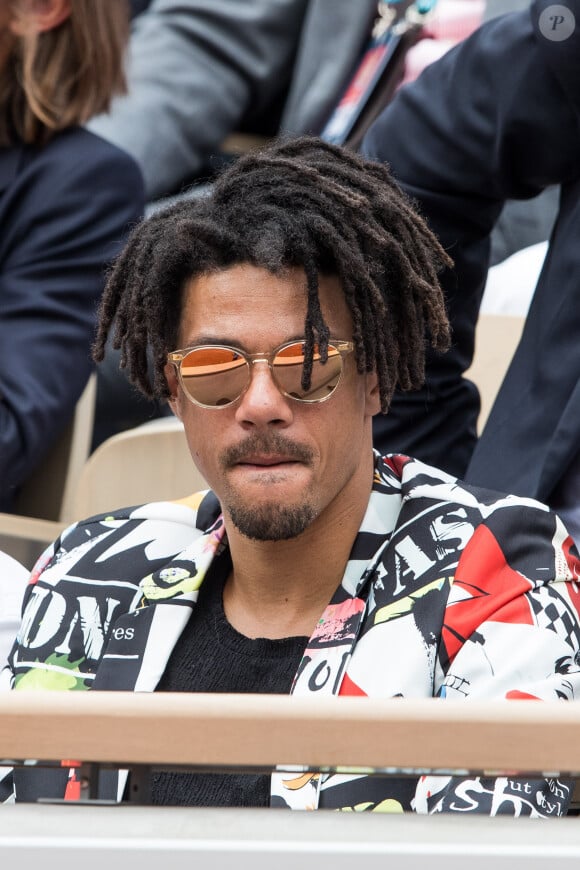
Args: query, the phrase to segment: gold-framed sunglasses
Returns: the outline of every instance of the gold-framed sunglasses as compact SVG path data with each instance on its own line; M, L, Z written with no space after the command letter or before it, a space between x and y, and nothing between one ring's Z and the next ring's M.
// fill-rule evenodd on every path
M354 342L333 339L328 342L327 354L322 354L318 346L314 346L311 377L307 389L303 385L303 377L306 344L304 340L287 342L266 353L249 354L239 348L226 345L198 345L168 353L167 361L175 366L179 381L187 398L196 405L205 408L224 408L236 402L250 385L252 364L265 363L269 366L273 379L281 393L287 397L303 403L318 403L326 401L335 391L340 381L343 367L343 358L354 350Z

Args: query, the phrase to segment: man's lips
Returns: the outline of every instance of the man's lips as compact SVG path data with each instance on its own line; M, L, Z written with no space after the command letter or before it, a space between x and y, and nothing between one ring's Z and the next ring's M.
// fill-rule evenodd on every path
M269 438L249 437L242 442L225 449L221 456L222 465L226 469L233 469L237 467L246 468L250 467L254 469L282 466L299 465L310 466L314 458L313 452L305 445L293 442L277 433L270 433Z
M265 455L260 454L245 456L237 461L236 465L248 466L269 467L285 464L294 464L300 461L295 458L295 457L277 454L269 454Z

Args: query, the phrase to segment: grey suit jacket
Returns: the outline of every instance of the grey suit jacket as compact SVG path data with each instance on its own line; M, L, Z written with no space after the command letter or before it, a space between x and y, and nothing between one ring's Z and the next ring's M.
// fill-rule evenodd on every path
M337 101L365 44L376 9L376 0L187 0L150 0L148 8L133 21L128 68L129 93L115 101L110 115L93 119L88 127L134 155L144 174L149 199L177 191L207 167L225 137L234 130L247 129L273 134L278 131L293 133L318 132Z

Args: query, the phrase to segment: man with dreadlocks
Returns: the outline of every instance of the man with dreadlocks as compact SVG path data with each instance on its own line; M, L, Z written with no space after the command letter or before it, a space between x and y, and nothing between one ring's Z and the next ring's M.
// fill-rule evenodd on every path
M137 226L112 272L103 301L95 354L100 359L111 326L131 379L145 394L166 398L184 425L192 456L212 489L176 503L159 503L115 511L71 526L36 567L25 604L23 625L9 661L15 687L206 692L216 691L452 698L574 698L580 690L580 635L573 578L580 565L561 521L542 505L465 486L445 474L402 455L381 458L372 451L371 417L387 409L396 384L410 390L422 384L426 333L437 350L447 347L450 334L437 272L449 259L384 167L312 138L300 138L247 155L220 177L208 198L180 203ZM304 777L166 773L154 776L151 800L159 804L313 807L558 815L568 807L569 785L549 780L402 778L325 774ZM151 383L148 374L148 349L155 364Z

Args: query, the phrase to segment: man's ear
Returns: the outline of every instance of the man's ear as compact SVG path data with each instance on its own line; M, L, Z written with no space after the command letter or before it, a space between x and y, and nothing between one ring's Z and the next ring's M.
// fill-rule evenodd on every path
M381 408L379 386L377 372L372 372L365 375L365 397L366 411L369 416L373 416L380 412Z
M179 419L181 419L178 396L178 381L175 368L171 363L166 363L164 370L165 377L170 393L170 397L168 398L168 402L174 415Z
M15 7L15 14L10 24L10 28L13 33L20 37L28 36L52 30L67 20L71 13L71 0L17 0Z
M180 420L182 420L182 416L180 411L179 404L177 397L171 397L168 399L168 403L174 415Z

